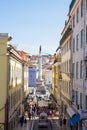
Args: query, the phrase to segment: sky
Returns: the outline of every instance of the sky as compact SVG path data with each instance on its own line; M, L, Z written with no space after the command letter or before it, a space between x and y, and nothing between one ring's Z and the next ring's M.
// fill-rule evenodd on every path
M39 52L39 48L41 44L42 52L44 54L54 54L59 45L59 41L61 40L61 33L64 27L66 19L67 21L68 19L69 6L71 2L71 0L0 0L0 33L8 33L12 38L11 44L17 47L17 49L22 50L23 50L29 54L31 55L40 53Z

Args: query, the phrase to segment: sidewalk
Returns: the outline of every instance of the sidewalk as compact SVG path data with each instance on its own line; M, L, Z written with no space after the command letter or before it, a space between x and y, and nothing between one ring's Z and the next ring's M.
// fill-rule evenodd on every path
M23 124L22 128L20 124L19 124L12 130L29 130L31 126L32 122L32 120L29 121L29 119L26 124Z

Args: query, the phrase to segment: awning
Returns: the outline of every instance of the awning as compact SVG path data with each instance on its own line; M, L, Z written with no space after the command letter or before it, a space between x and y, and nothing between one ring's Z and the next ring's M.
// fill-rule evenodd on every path
M76 114L74 110L70 107L68 107L67 110L67 112L69 115L71 117Z
M68 81L70 81L70 77L65 73L62 73L62 79Z
M73 126L79 121L80 121L80 114L78 113L70 119L70 125Z

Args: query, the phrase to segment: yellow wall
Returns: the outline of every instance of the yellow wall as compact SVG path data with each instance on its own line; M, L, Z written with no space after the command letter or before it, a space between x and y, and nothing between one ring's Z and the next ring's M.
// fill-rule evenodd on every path
M55 72L54 77L55 81L54 84L54 96L57 101L58 97L58 65L57 65L53 68L55 68L54 74Z
M56 100L57 101L58 101L59 95L59 88L58 90L59 86L59 83L58 78L59 80L58 76L59 78L60 65L61 57L60 53L59 53L55 55L55 59L56 61L53 65L52 70L53 68L53 94Z
M3 122L4 122L4 116L5 112L4 109L6 101L7 93L7 80L8 66L7 67L8 61L8 56L6 55L7 53L7 43L6 39L3 43L3 40L0 40L0 91L1 89L0 94L0 121Z
M54 96L54 65L52 65L52 93Z

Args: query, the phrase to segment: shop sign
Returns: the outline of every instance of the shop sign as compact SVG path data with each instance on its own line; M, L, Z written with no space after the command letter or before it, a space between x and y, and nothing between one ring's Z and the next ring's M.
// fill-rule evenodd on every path
M80 118L83 119L87 119L87 110L81 110L79 111L80 115Z

